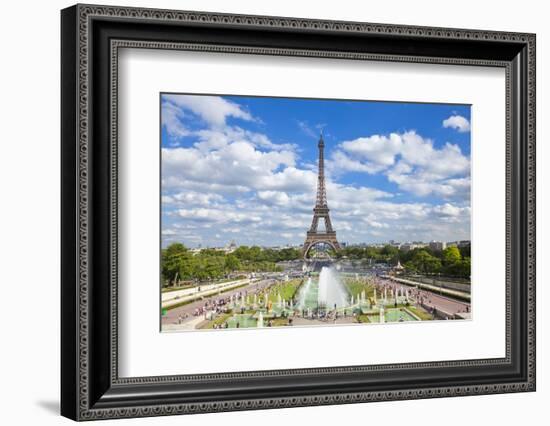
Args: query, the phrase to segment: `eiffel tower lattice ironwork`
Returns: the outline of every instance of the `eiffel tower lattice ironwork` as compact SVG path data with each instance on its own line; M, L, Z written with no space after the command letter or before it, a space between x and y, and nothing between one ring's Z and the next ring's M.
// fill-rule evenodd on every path
M324 170L324 142L322 134L318 143L319 154L318 173L316 204L313 210L313 218L311 226L307 233L306 239L303 246L303 254L305 258L313 246L323 243L329 245L335 250L339 250L340 246L336 237L336 231L333 230L328 208L326 190ZM324 219L325 227L324 232L318 230L319 219Z

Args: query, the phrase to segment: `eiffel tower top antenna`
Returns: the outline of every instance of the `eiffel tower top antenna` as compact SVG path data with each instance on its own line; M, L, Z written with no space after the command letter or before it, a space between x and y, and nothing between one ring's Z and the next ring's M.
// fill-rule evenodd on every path
M318 177L317 192L316 207L327 207L327 201L325 184L324 167L324 141L322 132L321 130L320 138L318 144L319 153L318 166Z

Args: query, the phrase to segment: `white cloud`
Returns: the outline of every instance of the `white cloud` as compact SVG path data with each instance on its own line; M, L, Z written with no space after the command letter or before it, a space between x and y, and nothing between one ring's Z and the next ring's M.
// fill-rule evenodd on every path
M206 151L196 148L162 148L163 181L168 186L189 181L210 185L218 184L221 190L227 186L233 186L247 188L267 188L276 186L277 182L283 183L294 173L292 168L295 163L295 154L290 151L275 151L263 152L258 150L250 143L243 141L228 144L217 150ZM283 168L283 172L278 171Z
M283 238L289 239L293 239L295 236L295 234L288 232L285 232L281 233L281 235Z
M162 125L166 130L169 136L178 138L185 136L189 134L189 130L184 126L183 121L185 115L182 110L173 104L168 102L163 102L161 109L161 113Z
M209 206L216 203L220 202L224 200L222 196L218 194L212 193L205 193L188 190L183 192L173 193L170 195L162 195L162 201L165 205L176 206Z
M257 244L269 246L288 243L301 244L311 223L315 192L290 193L272 190L258 190L241 197L237 201L226 199L219 201L209 207L193 207L177 208L172 215L163 215L163 228L170 230L171 241L177 241L177 235L181 236L180 241L191 245L207 242L211 244L224 244L233 239L239 244ZM371 188L357 188L330 182L328 186L332 223L340 241L353 242L377 241L418 239L427 241L432 239L449 240L469 238L469 206L449 202L433 206L428 203L407 202L394 202L391 195ZM189 234L201 237L189 239ZM184 226L176 227L173 222ZM221 238L214 237L217 232Z
M166 103L178 108L190 111L200 117L211 126L216 127L224 126L228 117L233 117L248 121L254 121L253 117L249 112L244 110L240 105L218 96L186 95L177 95L163 95L163 104Z
M397 134L393 133L388 136L375 135L368 137L363 137L350 141L346 141L340 144L340 148L344 151L360 159L365 160L373 166L381 166L384 168L393 165L395 161L395 156L399 153L403 146L403 138Z
M455 205L449 203L445 203L445 204L434 206L432 210L434 214L444 219L444 220L455 221L460 218L464 216L470 216L470 207L465 206L463 207Z
M241 212L237 212L223 208L197 208L195 209L181 209L177 211L178 215L182 218L197 222L235 223L261 222L261 217Z
M220 149L231 143L240 141L249 143L257 148L270 150L281 151L287 150L292 151L297 148L295 144L287 143L278 144L273 142L264 134L243 129L237 126L224 126L226 127L214 129L210 128L197 131L193 133L200 139L193 145L202 150Z
M270 204L280 206L286 206L289 204L290 198L286 192L278 191L257 191L257 195L259 199Z
M394 182L403 190L419 196L425 196L433 194L448 198L469 196L469 177L470 159L462 153L458 145L447 143L442 148L436 148L431 140L424 138L412 130L401 134L393 133L388 136L374 135L367 137L363 137L341 143L331 157L329 164L330 171L336 174L349 171L354 172L363 172L371 174L384 172L390 182Z
M222 245L234 239L238 244L276 245L290 243L301 244L311 223L317 183L317 165L300 163L297 147L292 143L275 143L266 135L226 123L229 117L250 121L258 120L241 106L218 97L178 96L166 98L162 106L162 123L169 135L175 138L186 136L186 146L162 148L163 243L179 241L189 245ZM470 162L457 145L447 144L437 149L430 140L412 132L373 135L343 142L331 154L327 146L327 192L332 221L340 241L354 242L419 239L455 240L469 238L469 218ZM437 205L421 202L399 202L401 195L369 187L339 183L338 172L350 171L370 174L381 173L405 191L421 196L433 194L446 200ZM317 137L314 127L298 122L303 131ZM201 117L202 129L192 129L189 120L196 120Z
M455 114L444 120L442 124L444 128L451 128L455 129L460 132L470 132L470 122L465 117Z
M316 170L304 170L294 165L294 158L276 150L266 153L258 151L250 144L241 147L241 142L234 142L210 151L194 148L170 148L163 152L163 170L169 170L169 178L179 181L175 187L162 185L168 190L163 219L166 229L174 229L173 222L194 225L197 238L188 238L191 228L187 227L163 238L167 241L181 241L188 244L221 244L234 239L240 244L274 245L290 243L301 244L311 223L317 180ZM450 202L434 206L427 203L393 201L395 195L375 188L353 186L335 182L327 176L327 192L332 221L340 241L355 242L396 239L445 240L469 238L469 206ZM396 172L394 178L401 178L400 185L418 193L455 192L469 190L469 178L452 178L430 185L427 177L439 174L437 167L423 167L424 175L419 174L417 166L413 166L400 159L389 169Z
M338 174L342 172L363 172L373 174L385 169L385 166L378 165L371 163L365 163L352 158L345 153L338 150L333 153L330 159L325 161L326 167L329 172L334 174Z
M434 148L432 140L424 138L412 130L401 134L392 133L388 136L375 135L344 142L339 145L340 151L336 151L333 157L345 156L352 166L356 163L363 165L365 171L371 170L371 174L387 169L395 164L400 157L402 172L406 167L419 166L423 168L428 172L442 176L447 176L466 172L469 167L469 159L462 154L459 146L448 143L441 149Z

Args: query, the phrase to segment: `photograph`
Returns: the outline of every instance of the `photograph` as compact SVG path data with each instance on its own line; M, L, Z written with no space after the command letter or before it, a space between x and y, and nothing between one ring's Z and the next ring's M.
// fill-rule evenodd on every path
M24 346L15 357L57 342L49 357L27 365L8 387L41 398L36 407L52 411L57 400L61 416L77 421L162 417L164 422L208 420L230 423L281 423L278 414L297 413L291 423L310 422L317 409L322 424L334 424L349 416L387 423L389 406L396 407L392 422L424 422L429 412L450 425L476 422L488 406L499 424L516 424L549 398L537 388L541 373L536 337L546 321L537 321L537 267L537 217L548 217L536 196L548 186L536 176L538 119L537 78L547 74L537 48L550 42L545 15L531 5L506 9L474 2L452 9L410 3L328 4L233 2L208 1L208 7L191 0L181 11L168 4L103 5L89 4L62 5L49 18L42 2L27 41L40 32L55 41L49 50L43 42L32 44L36 55L21 55L21 36L13 43L17 76L7 80L15 98L8 109L21 119L9 122L8 187L26 201L15 203L14 215L34 216L21 225L5 219L13 235L14 275L5 288L21 289L21 271L40 271L37 287L5 298L18 322L7 330ZM53 242L57 237L60 245L32 264L24 254L29 241ZM59 88L59 104L28 120L29 99L55 100ZM22 70L55 57L48 77L31 79ZM21 128L42 130L32 146L21 141ZM50 318L58 337L36 328L36 318ZM59 275L60 292L45 286L47 268ZM13 419L32 412L22 404L15 405ZM54 236L21 235L31 226ZM47 129L60 135L60 146L52 148ZM28 145L36 155L28 168L29 155L18 156ZM38 339L21 339L21 329L34 331ZM26 86L41 97L21 96ZM42 205L53 210L49 218L43 215Z
M455 104L337 99L325 99L163 92L159 94L160 122L160 286L160 314L160 330L166 332L350 325L366 326L425 321L471 320L471 214L471 104Z

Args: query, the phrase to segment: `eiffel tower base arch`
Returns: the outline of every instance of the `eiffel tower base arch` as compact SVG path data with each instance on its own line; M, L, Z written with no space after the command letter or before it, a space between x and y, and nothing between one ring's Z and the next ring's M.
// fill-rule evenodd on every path
M337 251L341 248L336 238L336 232L331 232L323 233L313 232L309 231L303 246L302 251L304 259L306 259L312 247L319 244L326 244L330 246L333 250Z

